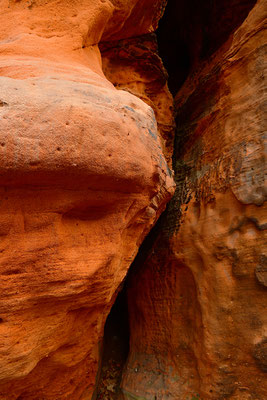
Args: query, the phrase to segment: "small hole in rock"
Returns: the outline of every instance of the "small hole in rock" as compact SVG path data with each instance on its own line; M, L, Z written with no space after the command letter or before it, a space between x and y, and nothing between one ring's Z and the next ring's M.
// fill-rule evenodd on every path
M38 165L39 163L39 161L35 160L36 161L31 161L30 160L29 165L34 167Z
M2 318L0 318L0 323L3 323L4 322Z

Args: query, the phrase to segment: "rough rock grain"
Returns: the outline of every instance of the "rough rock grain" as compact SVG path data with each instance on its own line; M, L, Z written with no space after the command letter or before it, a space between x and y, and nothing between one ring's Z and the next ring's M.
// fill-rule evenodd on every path
M175 168L177 189L159 228L153 234L145 246L143 255L137 260L136 273L132 276L128 293L131 331L130 354L124 373L123 386L126 398L166 399L170 398L184 400L190 398L212 399L259 400L267 397L267 387L264 373L266 366L266 295L263 275L264 269L263 262L266 258L266 221L264 167L264 87L265 1L259 0L244 22L218 51L189 76L176 98L177 121L178 131L175 150Z
M101 43L100 47L103 63L103 70L107 78L118 88L126 90L140 98L150 106L154 111L157 122L164 154L170 167L172 166L172 159L174 132L175 125L173 107L173 98L170 93L167 84L167 80L168 76L161 59L158 54L157 38L155 34L147 34L133 38Z
M173 184L162 150L153 110L130 93L117 90L105 77L101 68L101 58L97 44L103 34L108 37L114 33L113 25L121 26L117 37L138 33L136 24L127 30L127 22L136 19L134 11L138 2L138 12L152 2L89 1L10 1L0 0L0 13L0 201L0 396L1 400L66 400L90 399L93 393L98 366L99 344L102 337L105 320L121 283L143 239L162 211L171 195ZM146 33L156 24L158 7L141 26L141 33Z

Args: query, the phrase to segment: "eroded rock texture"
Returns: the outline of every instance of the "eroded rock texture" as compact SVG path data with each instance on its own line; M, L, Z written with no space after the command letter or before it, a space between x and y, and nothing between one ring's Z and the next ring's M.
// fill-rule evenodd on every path
M188 78L176 96L177 128L174 153L174 165L177 187L176 192L160 224L147 240L137 259L129 281L128 295L131 333L129 359L124 371L123 386L126 399L240 399L262 399L267 397L266 372L266 262L265 247L266 211L264 204L266 193L264 186L264 24L266 1L260 0L250 4L251 11L240 26L232 26L227 40L211 47L212 54L201 57L202 47L189 54L196 54L187 70L182 66L183 73ZM181 82L174 77L172 90ZM218 24L214 30L221 30Z
M97 374L101 377L99 356L106 318L139 247L171 198L174 185L169 167L175 170L176 191L168 207L141 247L126 284L130 330L130 352L123 370L122 395L126 400L224 400L261 400L267 397L266 376L266 255L264 245L265 209L263 134L264 128L264 34L265 0L185 1L169 0L169 10L158 35L160 53L169 73L169 87L175 98L175 105L167 85L167 73L159 56L154 32L166 4L165 0L0 0L0 295L0 400L91 400L111 392L105 385L97 391ZM114 372L118 386L127 350L121 356L117 354L120 365ZM176 131L173 151L174 115L176 119ZM122 312L127 321L127 308L123 303ZM115 324L121 324L117 312Z
M140 98L150 106L154 110L160 134L161 142L164 154L170 166L172 165L173 140L174 136L174 127L173 98L170 93L167 84L167 80L168 76L161 59L158 54L158 49L156 35L152 33L128 39L101 43L100 47L103 61L103 70L108 79L118 88L126 90Z
M163 1L78 1L0 0L0 194L0 291L1 295L0 316L0 400L66 400L91 399L94 390L99 356L99 343L103 335L104 324L119 287L142 241L170 198L174 185L162 151L153 109L127 91L118 90L106 79L101 68L101 56L97 45L100 40L119 40L153 31L162 12Z

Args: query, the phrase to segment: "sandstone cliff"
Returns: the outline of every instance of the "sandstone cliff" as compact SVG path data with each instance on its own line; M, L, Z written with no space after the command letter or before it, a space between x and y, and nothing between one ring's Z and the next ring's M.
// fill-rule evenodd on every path
M166 0L0 0L0 376L0 400L224 400L262 400L267 397L266 373L266 290L264 144L264 21L266 10L266 0L180 1Z
M176 120L177 126L174 149L174 165L177 190L162 220L145 244L128 284L129 316L131 333L129 358L124 373L123 386L127 398L166 399L262 399L267 397L266 376L266 240L266 210L264 204L266 197L264 174L264 47L265 41L264 22L266 1L259 1L250 11L247 17L211 55L200 56L203 49L198 49L198 56L192 60L186 80L175 97ZM171 86L175 90L175 79Z
M105 321L118 289L142 241L170 198L174 186L170 170L165 161L152 108L128 92L116 89L103 75L98 42L102 39L120 39L149 32L154 29L161 12L161 1L48 1L10 1L0 0L0 160L0 240L0 291L1 295L0 318L0 400L26 399L31 400L90 399L94 391L99 358L99 344L102 339ZM144 7L149 7L150 13L144 13ZM137 24L143 14L142 22Z

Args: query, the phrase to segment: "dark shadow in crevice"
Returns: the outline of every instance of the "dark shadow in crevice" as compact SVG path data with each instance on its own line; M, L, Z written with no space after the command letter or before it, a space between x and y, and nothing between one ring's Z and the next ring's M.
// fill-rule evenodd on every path
M123 399L120 387L122 377L123 369L126 364L129 352L130 331L129 326L128 303L127 297L128 289L131 284L132 279L138 279L139 272L153 247L153 245L162 232L164 223L168 211L164 211L155 225L145 239L141 246L135 259L132 264L124 281L120 286L119 292L108 316L106 321L101 352L101 359L99 375L97 381L97 388L93 397L96 400L118 400Z
M169 0L163 17L159 23L157 34L159 49L159 53L161 57L169 75L169 88L174 96L182 86L189 74L198 63L207 59L227 41L229 37L243 22L252 8L256 4L256 0Z
M169 76L168 82L171 93L175 96L189 75L198 64L206 60L225 43L231 34L239 27L255 4L257 0L226 0L222 1L208 0L169 0L165 13L159 24L157 35L159 52ZM130 337L129 328L129 319L127 303L127 292L132 282L139 279L141 272L147 258L155 251L160 254L159 263L164 254L168 259L169 245L169 238L179 228L181 216L181 205L187 202L184 186L185 179L189 171L181 160L182 154L186 144L187 137L180 137L177 132L173 159L174 163L175 179L177 185L175 194L156 224L143 242L135 259L130 268L126 278L107 319L105 327L102 349L102 359L96 392L93 398L97 400L117 400L122 399L120 386L123 370L128 358ZM187 118L186 111L182 110L183 118ZM201 95L196 97L198 102Z
M121 395L120 386L123 368L128 356L129 350L129 334L128 311L126 293L126 286L124 285L122 289L118 294L114 304L107 318L105 326L103 343L101 367L97 391L95 398L97 400L117 400L121 399Z

